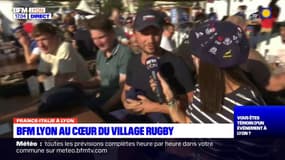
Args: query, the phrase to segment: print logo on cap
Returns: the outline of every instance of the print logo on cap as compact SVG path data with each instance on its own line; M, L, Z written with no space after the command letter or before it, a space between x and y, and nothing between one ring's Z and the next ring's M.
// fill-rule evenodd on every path
M215 44L220 45L223 43L217 40L215 40Z
M155 20L155 16L153 15L146 15L144 16L143 17L143 21L154 21Z
M220 43L221 42L224 40L224 37L220 36L218 36L217 39Z
M209 28L206 28L205 32L207 35L211 35L210 34L215 32L217 30L213 27Z
M210 40L211 38L211 40L215 38L218 34L216 31L214 34L209 37Z
M229 38L225 38L225 41L224 39L223 44L227 45L228 47L231 43L232 45L232 40Z
M238 38L236 35L233 35L233 39L235 42Z
M239 32L242 32L242 29L239 27L237 28Z
M208 51L214 55L216 55L217 49L216 47L213 47Z
M232 50L230 50L226 52L225 53L223 56L223 58L227 59L225 58L231 58L232 56Z
M271 8L261 8L259 12L260 14L261 19L265 19L273 17L272 16L272 12Z
M239 38L242 38L242 33L240 32L238 32L237 35Z
M196 37L197 39L204 35L204 33L202 32L195 32Z

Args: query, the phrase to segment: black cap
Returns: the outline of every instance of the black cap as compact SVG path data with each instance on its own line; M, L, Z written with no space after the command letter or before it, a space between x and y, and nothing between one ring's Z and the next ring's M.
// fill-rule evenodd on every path
M151 26L154 27L159 28L157 29L162 29L163 23L163 19L160 12L150 9L146 9L148 10L143 10L137 13L134 23L134 29L138 31L141 31L146 28Z

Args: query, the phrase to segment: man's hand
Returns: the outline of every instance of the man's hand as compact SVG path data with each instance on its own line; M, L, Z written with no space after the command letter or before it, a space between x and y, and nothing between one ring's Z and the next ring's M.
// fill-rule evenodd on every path
M22 47L29 47L30 43L30 41L28 37L24 35L21 35L18 39L18 40Z
M142 114L143 112L142 102L140 102L140 100L127 99L123 102L124 104L125 109L133 113L138 114Z
M138 100L128 99L126 99L125 108L130 111L134 113L143 115L147 113L156 112L154 109L155 109L155 105L161 105L150 100L146 97L141 95L139 95L137 96Z
M154 105L155 105L159 104L150 100L146 97L142 95L138 95L137 98L138 98L140 103L140 107L144 109L142 110L141 114L152 113L150 112L155 112L154 109Z

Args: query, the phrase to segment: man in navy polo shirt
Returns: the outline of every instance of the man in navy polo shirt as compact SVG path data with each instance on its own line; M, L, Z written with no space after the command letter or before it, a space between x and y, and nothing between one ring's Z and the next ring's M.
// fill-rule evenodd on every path
M127 72L127 76L126 83L123 90L121 98L125 108L130 111L139 114L159 113L168 114L169 112L169 107L171 100L166 97L164 102L160 104L156 93L150 88L150 73L145 64L146 60L150 57L156 57L159 61L159 71L160 75L164 77L170 84L171 88L173 88L178 96L179 103L184 103L186 108L188 102L192 101L192 91L194 87L193 78L183 61L180 58L161 48L160 47L161 35L162 33L163 19L158 11L148 9L137 13L137 15L134 24L134 36L142 53L131 58L128 65ZM131 90L140 90L143 95L139 95L132 99L132 98L126 96L126 92Z

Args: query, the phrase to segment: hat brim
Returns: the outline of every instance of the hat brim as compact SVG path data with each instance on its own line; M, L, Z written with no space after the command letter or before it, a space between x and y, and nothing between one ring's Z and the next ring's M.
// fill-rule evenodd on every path
M154 27L161 30L162 28L159 24L153 23L145 23L141 25L136 27L135 30L139 31L143 31L145 29L149 27Z

